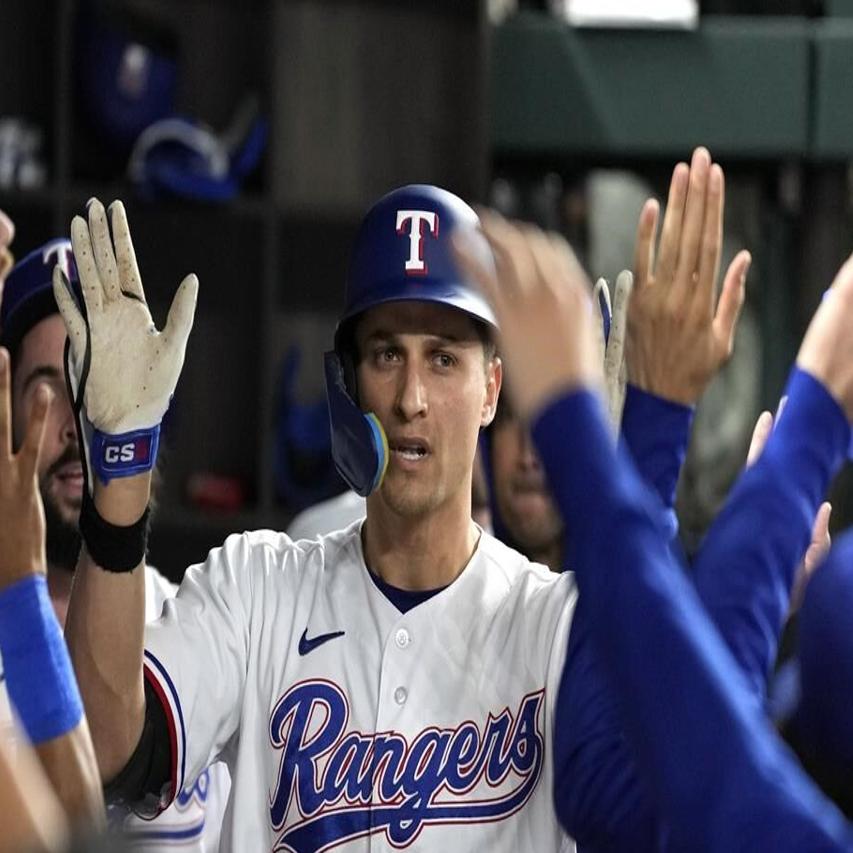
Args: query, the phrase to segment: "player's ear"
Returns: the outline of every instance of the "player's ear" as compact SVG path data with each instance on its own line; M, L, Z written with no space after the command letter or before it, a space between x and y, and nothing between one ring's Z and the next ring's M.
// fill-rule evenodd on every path
M499 356L493 355L486 363L486 390L481 417L481 427L486 427L494 420L502 383L502 362Z

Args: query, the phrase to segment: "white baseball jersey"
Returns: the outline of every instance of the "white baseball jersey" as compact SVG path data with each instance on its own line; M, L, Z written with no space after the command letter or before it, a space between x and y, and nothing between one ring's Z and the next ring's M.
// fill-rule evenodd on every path
M124 820L121 827L127 836L128 844L135 853L164 853L171 850L178 850L199 853L215 853L219 848L219 835L230 786L230 778L226 764L219 762L188 778L189 783L184 787L171 805L154 820L147 820L131 815ZM158 619L165 601L173 597L178 588L152 567L146 566L146 622Z
M294 540L315 538L347 527L354 522L363 519L366 514L366 499L350 490L307 508L295 516L288 527L287 534Z
M572 574L554 575L484 533L469 564L453 584L402 615L381 592L364 566L359 523L317 540L294 543L284 534L263 531L232 536L200 566L189 568L176 598L165 603L162 619L146 627L146 675L166 708L173 745L173 783L178 789L217 758L228 762L233 783L221 839L222 851L379 851L405 847L422 851L557 851L575 848L559 827L553 804L553 715L577 593Z

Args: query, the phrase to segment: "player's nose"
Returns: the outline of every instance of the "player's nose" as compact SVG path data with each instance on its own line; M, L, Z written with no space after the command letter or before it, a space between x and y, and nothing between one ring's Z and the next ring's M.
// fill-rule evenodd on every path
M52 401L52 409L59 421L60 437L62 441L69 444L77 442L77 435L74 415L72 406L67 394L57 394Z
M426 414L428 408L426 387L418 365L410 361L406 365L404 370L400 371L396 402L396 410L403 419L409 421Z
M517 463L519 468L525 471L533 470L537 471L541 470L541 463L532 441L531 435L527 429L519 425L518 430L518 450Z

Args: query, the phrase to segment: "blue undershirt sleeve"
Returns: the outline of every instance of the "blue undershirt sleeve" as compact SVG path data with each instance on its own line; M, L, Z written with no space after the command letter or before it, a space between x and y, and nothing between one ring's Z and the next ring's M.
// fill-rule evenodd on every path
M621 429L621 438L634 463L641 478L659 496L665 515L665 523L670 539L674 540L679 529L675 508L676 489L681 468L686 456L694 411L693 407L671 402L628 383Z
M769 673L776 659L779 637L787 614L795 572L809 544L815 515L832 479L845 458L851 432L843 411L823 386L807 373L795 368L787 385L788 402L759 460L741 475L726 503L712 525L693 563L695 588L713 622L728 645L756 695L764 701Z

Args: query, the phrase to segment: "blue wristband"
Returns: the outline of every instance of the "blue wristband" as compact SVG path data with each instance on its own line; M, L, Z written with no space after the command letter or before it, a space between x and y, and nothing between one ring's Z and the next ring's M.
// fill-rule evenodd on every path
M39 575L25 578L0 592L0 645L8 694L32 744L39 744L63 735L78 725L83 716L83 706L66 645L49 596L45 576Z
M91 458L92 468L102 482L108 483L111 479L135 475L152 469L156 461L159 442L160 424L151 428L138 430L117 435L108 435L97 430L93 433L91 441Z

